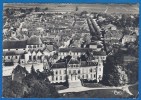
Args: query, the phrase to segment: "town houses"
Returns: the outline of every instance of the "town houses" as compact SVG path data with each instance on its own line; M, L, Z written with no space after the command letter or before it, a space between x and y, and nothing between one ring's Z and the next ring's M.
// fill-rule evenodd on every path
M64 14L59 15L59 14L56 15L52 14L50 15L54 18L47 21L46 17L50 17L43 14L39 17L37 17L41 14L38 14L34 13L32 17L30 16L23 22L22 23L18 29L21 30L8 38L17 38L17 40L13 39L14 40L10 40L6 38L3 42L3 51L4 49L3 57L4 61L3 62L5 66L14 66L15 64L28 65L34 64L35 66L39 64L41 64L43 69L47 69L53 71L53 75L49 77L50 82L53 83L58 83L69 82L69 87L77 86L75 85L76 83L79 87L81 84L81 80L95 81L98 82L102 80L103 76L103 65L106 59L106 54L103 48L104 48L103 44L99 37L101 36L100 28L97 23L96 20L89 20L90 22L88 23L88 19L84 17L80 18L80 16L76 15L75 16ZM30 17L35 20L31 20L28 24L27 22L28 18ZM93 35L91 32L91 28L96 32ZM89 25L87 24L91 23L92 25L90 29ZM44 20L49 23L47 23L47 24L42 21ZM21 36L20 38L16 36ZM9 64L5 63L9 62ZM30 28L28 27L33 26ZM70 18L70 20L67 19ZM13 45L8 45L11 44ZM10 51L13 50L15 51Z
M57 12L61 10L61 8L53 12L51 11L50 12L46 11L42 12L43 11L33 11L29 14L22 18L12 19L16 22L14 24L12 20L5 20L3 34L3 67L12 67L14 70L10 73L12 73L12 79L17 81L22 79L18 78L18 79L14 78L21 75L25 77L27 72L21 66L28 68L32 66L36 67L36 70L40 69L49 71L54 73L48 77L50 83L55 84L62 84L68 82L70 87L82 86L82 82L85 81L98 83L102 81L103 77L105 64L107 60L107 56L112 55L113 51L117 51L112 49L116 45L120 45L118 49L121 47L126 49L125 44L129 42L135 42L137 37L136 35L132 34L125 34L124 31L112 22L106 21L111 19L109 19L104 16L97 14L92 13L75 11L75 9L68 9L71 11L65 12ZM131 28L133 34L138 32L137 28ZM124 57L125 62L129 62L127 58L132 56L127 56L126 59ZM14 67L18 65L18 69ZM55 9L57 8L52 8L52 10ZM18 75L16 72L17 69Z

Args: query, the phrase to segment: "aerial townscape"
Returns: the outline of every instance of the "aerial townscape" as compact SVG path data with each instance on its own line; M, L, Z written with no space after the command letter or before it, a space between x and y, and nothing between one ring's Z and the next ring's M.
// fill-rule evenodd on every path
M139 14L138 5L114 4L21 4L12 4L4 4L3 17L3 47L2 62L3 76L2 87L3 97L10 98L80 98L138 98L138 71L139 67L138 63L139 35Z

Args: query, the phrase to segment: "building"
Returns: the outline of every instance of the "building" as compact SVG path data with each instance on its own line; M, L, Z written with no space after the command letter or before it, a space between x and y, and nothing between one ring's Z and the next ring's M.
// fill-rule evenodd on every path
M135 35L124 35L124 37L122 38L122 42L123 46L125 43L134 42L136 41L137 36Z
M75 58L79 57L87 52L92 52L92 49L86 48L60 48L58 52L58 56L59 60L61 57L62 59L67 56L69 55Z
M30 37L27 41L26 49L27 51L30 50L43 50L45 46L42 42L39 36L34 35Z
M31 62L36 62L41 63L43 59L43 52L40 50L35 51L37 50L29 50L25 55L25 57L26 63Z
M3 43L3 51L14 51L12 50L21 51L25 51L26 47L26 40L4 40Z
M14 63L25 63L25 58L24 56L26 52L22 51L21 52L20 51L16 51L16 50L15 51L3 51L3 62L5 66L9 66L12 65L10 63L13 63L14 64ZM20 62L19 62L20 61ZM8 64L9 63L9 64Z
M19 61L22 60L21 63L24 63L25 63L25 60L24 55L27 53L25 52L26 46L26 41L24 40L4 40L3 43L3 62L4 66L10 66L14 64L15 63L20 63Z
M106 59L106 54L102 52L97 52L99 53L93 52L93 54L91 54L90 58L89 58L86 60L79 59L77 58L73 55L69 61L67 62L68 61L54 63L51 68L54 74L54 75L49 77L49 79L51 82L52 83L58 83L67 82L69 83L69 87L72 87L81 86L81 80L96 81L98 82L102 80L103 76L103 61L107 60ZM93 55L94 53L94 57Z

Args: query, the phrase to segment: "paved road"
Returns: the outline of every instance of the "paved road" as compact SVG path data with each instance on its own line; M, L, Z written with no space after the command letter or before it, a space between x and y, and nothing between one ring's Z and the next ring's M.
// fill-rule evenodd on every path
M107 89L105 90L110 89L118 89L122 90L126 92L130 95L134 95L129 91L129 86L133 86L139 83L134 83L136 84L132 84L118 87L108 87L110 86L102 87L91 88L87 87L78 87L70 88L62 90L59 90L58 93L62 93L73 92L79 92L91 90L94 90Z

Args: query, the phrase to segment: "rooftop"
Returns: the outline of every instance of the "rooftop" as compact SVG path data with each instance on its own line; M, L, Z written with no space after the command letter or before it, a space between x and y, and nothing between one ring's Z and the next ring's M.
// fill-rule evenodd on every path
M14 41L10 40L4 40L3 43L3 49L16 49L20 48L18 49L22 48L26 48L26 45L27 41L25 40L12 40Z

